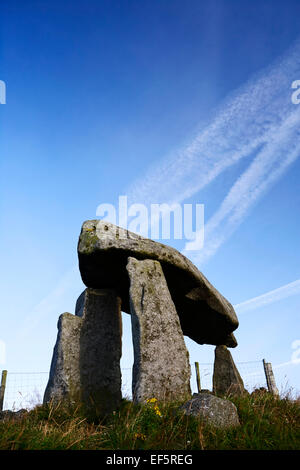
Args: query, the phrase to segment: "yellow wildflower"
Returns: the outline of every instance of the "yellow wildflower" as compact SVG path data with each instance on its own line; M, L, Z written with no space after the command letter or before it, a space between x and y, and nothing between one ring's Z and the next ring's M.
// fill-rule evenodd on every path
M147 399L147 403L154 403L158 400L157 399L153 397L154 398Z
M160 411L157 402L156 404L157 400L154 396L153 398L147 399L146 403L152 405L154 404L153 408L156 414L161 417L162 415Z

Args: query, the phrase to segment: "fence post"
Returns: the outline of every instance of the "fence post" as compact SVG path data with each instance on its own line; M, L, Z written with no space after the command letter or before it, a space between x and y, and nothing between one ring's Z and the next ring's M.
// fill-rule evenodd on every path
M6 384L7 372L7 370L3 370L2 373L1 381L0 394L0 413L3 409L4 397Z
M265 359L263 359L263 363L266 379L267 384L269 392L276 396L280 395L279 394L276 384L275 379L272 368L272 364L265 361Z
M195 362L196 376L197 385L198 393L200 393L201 389L200 375L199 364L198 362Z

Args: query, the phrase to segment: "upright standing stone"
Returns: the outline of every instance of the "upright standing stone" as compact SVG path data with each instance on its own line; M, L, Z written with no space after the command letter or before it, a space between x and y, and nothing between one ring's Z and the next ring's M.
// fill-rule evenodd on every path
M220 345L215 348L215 356L213 378L213 392L217 395L223 396L228 395L242 395L245 391L243 381L236 367L231 354L225 345Z
M120 360L122 352L122 346L121 341L122 333L121 300L113 289L104 289L100 290L87 288L82 295L83 299L81 310L77 311L77 315L82 315L83 323L82 322L80 345L80 366L81 376L82 398L85 405L92 415L101 416L109 413L117 408L120 404L122 396L121 393L121 379Z
M79 298L76 305L76 315L66 313L60 316L58 324L58 335L51 366L49 381L45 393L44 402L49 402L52 398L56 401L62 400L72 404L81 402L85 408L86 414L92 418L105 415L118 407L121 400L121 374L120 367L122 327L121 316L121 302L114 290L104 289L86 289Z
M48 384L47 385L44 396L44 403L48 403L52 400L56 402L62 401L72 405L81 399L80 374L79 360L80 354L80 335L82 323L82 319L70 313L64 313L60 315L57 326L58 330L57 338L53 353Z
M163 400L177 400L189 398L191 394L190 385L190 374L189 355L186 348L180 322L166 282L162 268L159 262L154 260L139 260L129 257L127 267L130 279L130 300L134 354L133 379L132 388L134 402L143 402L153 397Z

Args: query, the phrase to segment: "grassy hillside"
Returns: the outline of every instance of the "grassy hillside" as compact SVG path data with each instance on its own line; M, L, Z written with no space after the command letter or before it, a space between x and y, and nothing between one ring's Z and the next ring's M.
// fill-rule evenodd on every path
M199 449L218 450L250 449L255 450L300 450L300 401L287 398L281 399L275 398L267 393L255 393L241 398L232 398L233 403L237 406L241 424L238 428L228 430L219 430L209 427L195 418L185 416L178 411L179 403L165 404L154 401L144 406L138 406L124 400L119 411L115 412L102 423L89 423L80 413L80 409L67 410L60 406L38 406L18 419L0 420L0 450L29 449L69 449L116 450L125 449L136 450L141 449L162 450L195 450Z

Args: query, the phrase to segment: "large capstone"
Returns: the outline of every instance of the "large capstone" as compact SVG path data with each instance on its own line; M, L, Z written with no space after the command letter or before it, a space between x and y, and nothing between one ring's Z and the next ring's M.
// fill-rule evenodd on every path
M200 344L226 345L233 348L238 344L232 332L238 327L238 321L232 305L216 290L199 270L188 259L175 249L133 233L102 220L90 220L83 224L78 244L79 267L82 279L86 286L93 288L115 288L122 301L122 308L124 312L130 313L129 290L129 278L126 269L128 257L133 257L139 260L148 259L155 260L160 263L173 301L180 321L183 334Z
M159 262L154 260L145 260L139 261L135 258L129 257L127 267L130 280L130 305L134 351L134 359L132 391L134 402L144 402L148 399L155 398L162 400L178 400L185 399L191 395L190 386L190 374L189 355L185 344L179 319L167 285L163 271Z
M45 393L44 402L64 400L69 403L82 403L87 414L93 418L103 416L116 409L121 401L121 373L120 368L122 327L121 316L121 301L114 290L102 289L86 289L78 299L76 307L76 316L68 313L61 315L58 324L58 334L51 365L49 381Z
M243 381L234 362L231 354L227 347L223 345L215 347L215 355L213 377L213 390L216 395L223 396L234 395L238 396L244 394L245 392Z

